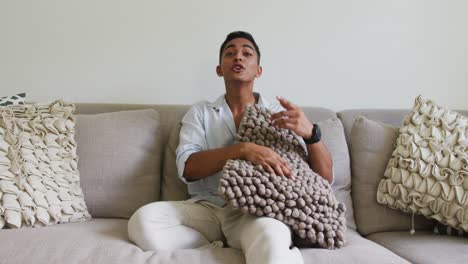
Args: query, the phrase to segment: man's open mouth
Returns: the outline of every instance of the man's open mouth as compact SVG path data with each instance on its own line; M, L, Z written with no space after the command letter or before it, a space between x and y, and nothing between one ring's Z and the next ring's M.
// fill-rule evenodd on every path
M245 69L244 68L243 66L239 64L235 64L231 69L235 72L240 72Z

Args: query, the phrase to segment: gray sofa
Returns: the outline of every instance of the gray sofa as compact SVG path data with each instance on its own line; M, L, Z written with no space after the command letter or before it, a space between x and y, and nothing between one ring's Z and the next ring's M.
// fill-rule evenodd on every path
M179 121L190 106L183 105L76 104L77 110L76 139L78 143L79 167L82 186L88 208L93 217L92 221L57 225L41 228L5 229L0 232L0 263L245 263L242 251L228 248L182 250L171 252L145 252L127 240L127 220L135 210L147 203L160 200L180 200L188 197L184 184L177 179L174 153L178 140ZM465 263L468 258L468 238L435 235L431 232L434 222L416 216L416 233L410 236L411 216L376 204L375 199L376 186L366 181L366 177L382 177L384 167L373 168L382 175L362 175L362 166L376 165L360 158L357 151L364 146L350 145L353 122L359 116L365 116L372 120L398 126L409 110L346 110L337 113L328 109L313 107L304 107L305 114L314 122L324 122L324 139L331 151L335 166L335 189L338 199L348 204L348 229L345 246L337 250L313 249L305 248L300 250L306 263ZM460 111L466 116L468 111Z

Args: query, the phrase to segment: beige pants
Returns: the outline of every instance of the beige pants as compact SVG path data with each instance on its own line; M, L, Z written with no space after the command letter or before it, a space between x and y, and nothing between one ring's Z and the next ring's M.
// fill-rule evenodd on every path
M288 227L278 220L266 217L257 217L245 214L229 206L222 208L207 202L176 201L178 202L157 202L146 205L136 211L129 221L128 226L129 239L144 250L170 250L205 247L222 247L225 241L229 247L240 249L244 252L247 264L292 263L290 264L303 263L302 257L299 250L294 247L290 249L291 243L291 233Z

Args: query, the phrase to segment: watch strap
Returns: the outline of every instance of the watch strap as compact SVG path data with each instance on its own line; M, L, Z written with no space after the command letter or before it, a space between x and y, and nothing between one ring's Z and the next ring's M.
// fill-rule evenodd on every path
M321 135L320 128L318 124L313 124L312 132L312 136L309 139L303 138L304 141L307 145L314 144L320 141L321 139Z

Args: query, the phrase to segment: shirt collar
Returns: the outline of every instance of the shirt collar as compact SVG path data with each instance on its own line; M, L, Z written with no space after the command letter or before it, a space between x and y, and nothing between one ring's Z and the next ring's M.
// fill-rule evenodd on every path
M215 101L209 104L215 111L219 111L219 110L224 104L227 105L226 99L225 98L225 94L219 96ZM254 96L258 96L258 100L257 105L263 106L264 107L268 107L269 105L269 104L265 98L261 96L261 94L254 92Z

